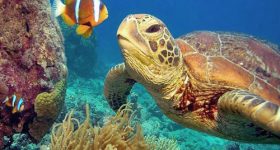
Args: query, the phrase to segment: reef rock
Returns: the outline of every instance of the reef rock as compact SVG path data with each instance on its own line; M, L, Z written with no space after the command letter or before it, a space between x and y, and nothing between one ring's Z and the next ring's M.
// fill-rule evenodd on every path
M17 132L28 132L35 140L39 140L47 131L52 125L61 110L64 101L66 85L67 70L63 44L63 38L57 23L51 16L50 5L48 0L0 0L0 150L3 146L3 136L11 136ZM9 106L3 102L7 97L11 97L15 94L24 100L24 110L12 114L12 109L18 106Z

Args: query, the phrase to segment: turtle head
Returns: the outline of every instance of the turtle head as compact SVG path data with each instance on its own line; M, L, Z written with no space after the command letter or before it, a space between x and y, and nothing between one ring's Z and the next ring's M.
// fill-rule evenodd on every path
M163 86L171 83L172 77L178 75L178 69L182 68L183 64L181 53L174 39L170 33L166 26L162 21L155 17L150 15L144 14L136 14L127 16L123 21L120 26L117 33L118 40L125 60L125 64L129 74L137 81L143 84L154 88L156 84L157 85Z

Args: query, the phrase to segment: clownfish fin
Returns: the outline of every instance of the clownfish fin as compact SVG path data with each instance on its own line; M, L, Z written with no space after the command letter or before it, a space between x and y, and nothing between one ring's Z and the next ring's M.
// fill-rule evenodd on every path
M13 115L14 113L18 112L16 107L13 107L12 112Z
M83 38L89 38L91 35L93 31L93 28L90 28L88 31L83 34L82 35Z
M76 33L79 35L83 35L84 34L89 30L90 30L91 27L86 25L79 25L76 30Z
M8 101L4 104L7 105L5 106L12 107L12 103L9 101Z
M18 111L21 112L24 110L24 105L21 105Z
M67 25L72 26L76 24L74 20L70 18L67 14L63 13L62 16L62 18Z
M64 13L65 11L66 6L63 4L61 0L54 0L52 8L52 14L56 17L57 17Z
M108 17L108 11L106 6L104 5L103 5L101 10L99 20L102 21L106 20Z

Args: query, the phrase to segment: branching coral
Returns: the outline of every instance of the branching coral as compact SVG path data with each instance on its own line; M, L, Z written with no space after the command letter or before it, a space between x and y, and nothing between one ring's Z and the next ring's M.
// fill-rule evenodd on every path
M174 140L166 138L161 137L159 138L155 136L151 135L147 136L146 135L145 139L147 143L149 146L149 150L180 150L179 146L178 145L176 140Z
M51 140L51 144L50 146L52 150L73 150L71 149L80 150L97 150L101 149L108 150L132 150L139 149L143 150L148 149L143 136L139 124L136 129L132 127L131 121L132 111L130 105L123 106L117 113L116 115L108 120L103 127L93 127L90 122L89 107L87 104L86 109L86 117L85 121L81 124L78 120L72 117L73 111L67 114L63 122L58 124L54 125L52 132ZM77 126L77 129L74 128Z

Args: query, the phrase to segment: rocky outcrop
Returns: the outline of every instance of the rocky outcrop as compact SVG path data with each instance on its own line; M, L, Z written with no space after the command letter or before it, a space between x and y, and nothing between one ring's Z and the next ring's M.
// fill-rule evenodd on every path
M57 23L51 18L49 1L45 0L0 0L0 102L0 149L4 145L2 141L4 136L10 136L17 132L27 132L37 140L40 139L53 123L59 113L64 102L67 72L66 61L63 44L63 38ZM7 97L11 97L14 93L19 97L24 99L24 110L16 113L12 113L12 107L1 102Z

